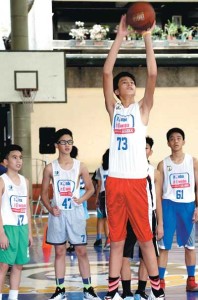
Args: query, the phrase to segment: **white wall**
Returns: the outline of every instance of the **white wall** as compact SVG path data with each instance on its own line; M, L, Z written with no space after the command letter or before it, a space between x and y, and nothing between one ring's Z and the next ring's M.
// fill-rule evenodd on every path
M52 0L35 0L31 10L30 11L28 15L28 19L29 41L29 50L53 50L52 45L53 34L52 17Z
M11 31L11 27L10 12L10 1L6 0L0 0L0 50L5 50L5 47L2 38L4 36L8 37Z
M53 37L52 14L52 0L35 0L33 5L28 15L28 22L29 44L29 50L53 50L52 43ZM10 0L0 0L0 50L5 50L4 44L2 40L2 36L9 36L11 29L10 6Z

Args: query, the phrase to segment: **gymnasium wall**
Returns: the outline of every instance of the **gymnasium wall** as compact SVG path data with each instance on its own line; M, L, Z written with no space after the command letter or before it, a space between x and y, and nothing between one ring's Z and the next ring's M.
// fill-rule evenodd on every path
M96 168L100 165L103 152L109 147L110 128L110 124L108 115L105 109L102 88L68 88L67 93L68 99L68 103L62 104L34 104L34 113L32 113L32 152L33 158L42 159L50 162L58 156L53 154L43 155L39 154L39 127L56 127L57 130L61 128L66 127L73 131L75 145L79 148L79 159L83 161L87 166L90 172L94 172ZM185 151L198 158L198 124L197 120L198 110L198 86L193 87L156 87L154 107L151 112L148 130L148 134L154 138L155 143L153 148L154 152L151 161L155 166L163 158L170 153L167 145L165 136L168 129L175 126L180 127L186 132L186 140ZM34 166L33 171L33 184L41 180L42 172L40 171L37 179ZM138 86L137 91L136 100L140 100L143 95L144 89Z

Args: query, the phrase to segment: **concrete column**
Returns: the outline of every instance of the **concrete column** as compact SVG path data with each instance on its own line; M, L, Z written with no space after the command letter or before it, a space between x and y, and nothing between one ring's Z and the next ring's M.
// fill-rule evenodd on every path
M12 46L12 50L27 50L29 49L28 44L28 5L27 0L11 0L10 4L11 10L11 34Z
M31 143L31 115L29 111L25 108L23 104L13 104L13 115L14 143L20 145L23 149L23 164L22 173L25 177L29 179L30 185L30 196L32 193L32 166ZM10 0L11 14L11 46L12 50L28 50L28 0Z

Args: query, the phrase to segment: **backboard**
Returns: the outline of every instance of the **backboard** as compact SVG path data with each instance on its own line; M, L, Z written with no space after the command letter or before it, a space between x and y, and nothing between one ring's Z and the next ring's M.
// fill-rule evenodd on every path
M65 66L65 56L64 52L42 51L0 51L0 63L1 67L0 78L0 103L13 103L22 102L19 90L20 91L24 89L36 91L34 102L37 103L43 103L66 102L66 89Z

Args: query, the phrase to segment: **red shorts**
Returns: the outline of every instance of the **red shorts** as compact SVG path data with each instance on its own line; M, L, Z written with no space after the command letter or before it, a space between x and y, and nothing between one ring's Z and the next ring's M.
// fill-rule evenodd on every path
M148 202L147 187L147 179L127 179L119 178L107 177L106 186L106 199L108 222L109 224L110 240L114 242L125 240L126 236L127 221L129 220L136 236L138 241L145 242L151 240L153 236L152 231L152 205Z

